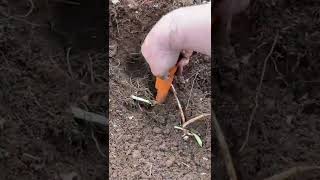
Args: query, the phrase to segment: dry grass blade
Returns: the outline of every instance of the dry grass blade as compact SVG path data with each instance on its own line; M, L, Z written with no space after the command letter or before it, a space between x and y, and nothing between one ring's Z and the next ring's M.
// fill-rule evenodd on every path
M316 170L320 170L320 166L300 166L298 167L294 167L280 173L272 176L268 178L264 179L265 180L285 180L296 175L300 173L302 173L306 171Z
M255 105L251 113L249 121L247 130L245 139L239 151L241 152L245 147L247 145L250 133L250 130L252 125L253 119L256 113L256 111L259 105L259 98L261 91L262 86L265 73L266 69L267 63L273 52L275 46L278 40L279 34L279 32L278 31L275 37L271 48L266 58L265 58L262 71L259 84L257 90L255 98Z
M202 114L187 121L183 124L182 125L183 129L184 128L194 122L203 118L212 115L209 113L204 113L206 114Z
M226 166L230 180L236 180L238 179L236 173L233 163L231 155L227 144L225 140L225 138L223 134L217 119L215 115L215 113L213 113L213 117L214 129L215 127L216 134L223 157L225 161Z

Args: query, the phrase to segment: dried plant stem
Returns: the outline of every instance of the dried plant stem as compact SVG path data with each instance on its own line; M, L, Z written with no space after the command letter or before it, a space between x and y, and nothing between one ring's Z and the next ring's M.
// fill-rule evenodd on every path
M103 126L107 126L108 124L107 118L103 116L90 112L85 111L77 107L71 107L71 111L74 116L74 117L91 122L103 125Z
M73 77L72 68L70 62L70 52L72 48L70 46L67 50L67 56L66 56L68 68L69 73L71 77L72 79Z
M185 117L181 104L177 95L177 93L172 83L171 88L172 90L175 98L177 102L181 117L181 124L184 124L186 122Z
M255 105L251 113L249 121L247 130L245 139L239 151L241 152L244 149L248 142L249 137L252 124L254 117L256 113L257 109L259 105L259 98L261 91L263 82L266 69L267 63L273 52L275 46L278 40L279 34L278 32L275 37L271 48L266 58L265 58L262 71L259 84L257 90L255 98Z
M93 131L91 131L91 136L95 143L97 149L101 156L105 158L107 157L102 151L98 142L94 135Z
M216 135L219 145L221 149L222 155L225 161L225 163L228 173L230 180L236 180L238 179L236 173L233 163L231 155L227 144L224 136L217 119L215 115L215 113L213 113L213 121Z
M183 124L182 125L183 129L184 128L194 122L203 118L212 115L209 113L204 113L206 114L202 114L187 121Z

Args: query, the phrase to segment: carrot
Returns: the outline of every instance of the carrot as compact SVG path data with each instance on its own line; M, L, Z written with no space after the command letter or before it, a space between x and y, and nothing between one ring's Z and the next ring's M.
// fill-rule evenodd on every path
M170 89L172 83L174 78L174 76L177 70L177 66L173 66L169 71L169 76L167 80L164 80L159 77L156 77L156 82L155 87L157 90L156 101L161 104L162 103L165 101Z

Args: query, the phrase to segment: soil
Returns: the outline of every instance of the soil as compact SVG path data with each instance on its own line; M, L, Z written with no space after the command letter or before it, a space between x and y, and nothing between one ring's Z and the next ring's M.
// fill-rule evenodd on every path
M69 111L71 105L102 115L108 107L106 100L106 56L103 50L105 45L104 32L105 10L98 11L97 7L105 8L97 1L92 1L78 5L64 5L60 2L51 2L49 7L39 1L34 0L34 9L28 13L31 6L30 1L11 0L0 2L1 23L0 28L0 116L0 179L106 179L107 162L104 154L106 133L105 128L76 119ZM268 1L264 0L255 0L246 14L239 15L233 23L232 44L235 49L236 59L216 55L220 79L213 78L214 109L230 148L239 179L243 180L262 179L296 166L307 165L320 165L320 77L319 73L320 43L320 2L316 0L297 1L289 0ZM210 179L212 168L217 179L228 179L221 154L215 142L214 156L211 157L211 124L208 117L191 125L205 143L201 148L192 137L187 142L181 138L182 132L173 127L180 124L180 116L176 102L171 92L164 105L152 107L131 99L130 95L153 99L155 94L154 78L140 53L140 46L146 34L160 17L171 10L183 6L191 5L194 1L134 1L130 0L114 4L110 1L109 84L109 160L109 179L183 179ZM183 78L176 78L174 83L188 119L211 111L211 63L210 58L197 54L192 59L185 71ZM240 153L239 149L244 141L250 116L255 104L255 98L265 59L270 51L277 31L279 36L266 67L257 109L251 126L248 143ZM316 180L320 178L320 171L310 171L296 175L290 179ZM221 66L229 59L233 68ZM211 158L215 162L211 168Z
M105 35L105 7L103 1L91 1L87 3L81 2L77 5L67 5L62 2L49 1L48 7L42 0L11 0L0 2L0 53L1 58L0 65L0 160L0 179L12 180L51 179L105 179L107 164L105 153L106 144L105 139L106 135L105 128L79 120L74 118L69 109L71 105L99 114L105 114L107 107L105 86L107 86L106 70ZM99 154L97 143L104 154ZM100 12L96 7L100 7Z
M109 179L211 179L211 130L210 116L190 125L199 134L204 143L201 148L191 136L188 141L182 140L182 131L174 128L175 125L180 125L180 115L176 101L172 93L170 93L165 104L152 107L129 98L132 95L153 100L155 96L155 79L152 75L140 52L141 45L146 35L161 16L176 8L193 4L193 1L124 1L114 4L110 2L110 12L109 73L110 77L109 112L110 123L109 128ZM211 59L197 54L192 59L184 73L183 78L176 78L173 82L184 109L188 120L204 113L210 113L211 105L211 84L210 80L211 72Z
M220 72L220 80L216 77L213 85L215 94L214 105L217 118L222 127L234 160L234 164L240 180L248 180L263 179L293 167L300 166L320 165L320 75L319 71L320 65L320 2L315 0L301 1L282 0L276 1L258 0L253 2L247 12L236 17L233 23L232 44L235 50L235 58L219 55L214 55L219 64L214 68ZM253 121L250 130L248 143L243 150L239 151L245 139L251 113L255 105L255 98L263 69L263 65L278 31L279 35L271 55L266 64L265 73L258 101L257 111L253 117ZM228 179L226 174L220 150L216 149L213 168L215 172L216 179ZM294 175L291 179L297 179L311 180L320 179L320 171L309 171ZM219 146L215 142L214 147ZM228 65L227 61L233 62Z

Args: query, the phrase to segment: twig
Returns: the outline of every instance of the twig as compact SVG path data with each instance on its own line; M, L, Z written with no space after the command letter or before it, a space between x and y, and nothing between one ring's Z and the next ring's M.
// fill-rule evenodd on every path
M204 113L206 114L202 114L187 121L183 124L182 125L183 129L184 128L190 124L194 122L203 118L212 115L209 113Z
M219 124L217 119L215 115L215 113L213 113L213 119L214 127L216 132L216 136L219 143L221 149L222 155L224 159L230 180L237 180L237 176L236 173L230 153L228 146L225 140L225 138Z
M107 118L103 116L93 113L85 111L79 108L71 106L71 111L74 116L79 119L85 120L91 122L97 123L103 125L103 126L107 126L108 124Z
M95 143L96 147L98 151L102 156L106 158L106 156L101 150L98 142L94 135L93 130L91 130L91 136Z
M71 69L70 60L70 52L72 48L70 46L67 50L67 55L66 59L67 59L68 70L71 77L72 78L73 78L72 67Z
M32 13L34 8L34 4L33 0L28 0L31 6L28 12L24 15L23 16L23 17L27 17Z
M37 24L30 22L25 19L21 18L18 16L12 16L8 14L10 13L2 12L1 10L0 14L6 17L8 20L11 19L18 21L21 21L27 24L31 25L35 27L43 27L44 25Z
M22 18L13 16L7 16L8 19L14 19L12 20L20 21L32 26L37 27L45 27L45 25L38 24L34 23Z
M23 157L24 156L37 161L40 161L40 158L36 156L32 155L28 153L23 153Z
M2 55L3 59L7 65L8 66L9 66L9 62L7 58L3 52L3 51L0 50L0 54Z
M265 180L285 180L291 177L292 177L297 174L307 171L316 170L320 170L320 166L297 166L299 167L294 167L280 173L272 176L268 178L264 179Z
M252 125L253 119L256 113L256 111L259 105L258 102L261 91L262 86L266 69L267 64L268 60L272 54L275 46L278 40L279 34L279 32L278 31L275 37L271 48L270 51L264 61L262 73L261 75L259 84L257 90L255 98L255 105L251 113L249 121L247 130L245 139L239 151L241 152L245 147L247 145L250 133L250 130Z
M149 170L149 178L152 174L152 163Z
M198 135L189 131L188 129L184 128L184 127L185 126L191 123L204 117L208 115L209 114L204 114L199 116L192 119L191 119L190 123L189 120L186 125L186 120L181 104L177 95L177 93L173 85L174 84L171 84L171 88L173 92L175 98L177 102L181 117L181 124L183 127L178 127L180 126L176 126L174 127L183 131L183 136L182 136L184 140L186 140L191 136L195 137L195 138L200 146L202 147L202 141Z
M283 75L279 70L277 64L275 60L273 60L273 65L274 63L275 70L278 74L279 75L281 80L285 83L288 88L289 85L287 81L286 81Z
M177 102L181 117L181 124L183 124L187 121L185 121L185 116L180 102L177 96L177 93L173 85L174 84L171 84L171 88L173 92L175 98Z
M68 0L53 0L58 3L62 3L70 5L82 5L78 2L76 2Z
M91 82L94 83L94 76L93 63L92 58L90 54L88 54L88 55L90 62L90 70L91 78Z
M182 164L188 167L189 168L191 167L187 164L183 162L179 162Z
M185 109L186 111L189 105L189 101L191 97L194 84L196 79L199 74L199 73L200 72L196 73L194 80L193 80L191 89L189 95L187 102L187 104Z

